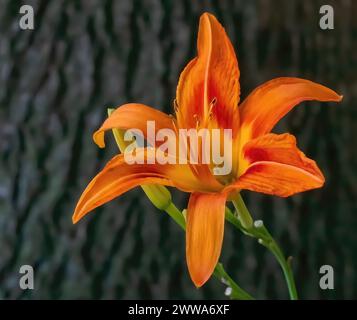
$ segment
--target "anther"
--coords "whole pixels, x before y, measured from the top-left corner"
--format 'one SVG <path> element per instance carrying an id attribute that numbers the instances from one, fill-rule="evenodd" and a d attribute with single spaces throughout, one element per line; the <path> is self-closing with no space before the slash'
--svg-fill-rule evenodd
<path id="1" fill-rule="evenodd" d="M 210 118 L 212 115 L 212 111 L 217 102 L 217 98 L 215 96 L 211 101 L 209 106 L 208 117 Z"/>
<path id="2" fill-rule="evenodd" d="M 194 114 L 193 117 L 196 122 L 196 130 L 198 128 L 200 124 L 200 120 L 197 114 Z"/>
<path id="3" fill-rule="evenodd" d="M 171 119 L 174 129 L 175 132 L 178 132 L 177 127 L 177 122 L 176 117 L 171 114 L 169 114 L 169 116 Z"/>
<path id="4" fill-rule="evenodd" d="M 177 113 L 179 109 L 179 105 L 178 104 L 177 99 L 174 99 L 174 103 L 173 101 L 174 105 L 174 109 L 175 113 Z"/>
<path id="5" fill-rule="evenodd" d="M 217 98 L 215 97 L 214 97 L 211 102 L 210 105 L 214 106 L 217 102 Z"/>
<path id="6" fill-rule="evenodd" d="M 217 99 L 215 96 L 210 103 L 209 111 L 209 115 L 211 113 L 213 108 L 216 104 L 217 103 Z"/>

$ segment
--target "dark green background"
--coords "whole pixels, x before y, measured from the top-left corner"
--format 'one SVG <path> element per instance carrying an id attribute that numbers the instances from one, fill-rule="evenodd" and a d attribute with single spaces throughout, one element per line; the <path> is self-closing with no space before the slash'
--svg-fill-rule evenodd
<path id="1" fill-rule="evenodd" d="M 100 151 L 92 141 L 92 134 L 106 117 L 106 107 L 129 102 L 141 102 L 171 113 L 178 76 L 184 65 L 194 56 L 199 15 L 205 11 L 213 12 L 226 28 L 238 55 L 241 72 L 242 99 L 257 85 L 279 76 L 297 76 L 323 83 L 344 95 L 343 103 L 337 104 L 307 102 L 293 110 L 276 128 L 276 132 L 290 132 L 297 136 L 300 148 L 309 156 L 317 161 L 326 177 L 327 182 L 324 188 L 286 199 L 244 192 L 247 203 L 255 218 L 262 219 L 282 245 L 284 252 L 294 257 L 293 266 L 301 298 L 357 298 L 357 214 L 356 210 L 357 180 L 356 160 L 357 38 L 357 1 L 264 0 L 256 1 L 82 0 L 30 1 L 0 0 L 0 298 L 44 298 L 48 299 L 91 298 L 113 299 L 132 298 L 223 298 L 224 286 L 213 280 L 199 290 L 195 289 L 189 278 L 185 263 L 184 234 L 166 215 L 153 208 L 140 189 L 134 190 L 89 215 L 77 225 L 72 226 L 71 215 L 79 195 L 89 181 L 117 151 L 113 139 L 108 138 L 108 148 Z M 287 290 L 277 263 L 267 251 L 253 240 L 242 235 L 227 224 L 222 257 L 227 269 L 240 285 L 258 298 L 288 298 Z M 18 25 L 20 4 L 33 4 L 36 12 L 34 31 L 20 31 Z M 24 263 L 35 267 L 35 291 L 21 291 L 18 285 L 19 269 Z M 335 10 L 335 30 L 322 31 L 319 27 L 319 9 L 321 4 L 332 4 Z M 333 265 L 335 272 L 335 290 L 322 291 L 319 287 L 319 267 L 325 264 Z M 186 207 L 187 195 L 175 193 L 175 199 L 180 208 Z"/>

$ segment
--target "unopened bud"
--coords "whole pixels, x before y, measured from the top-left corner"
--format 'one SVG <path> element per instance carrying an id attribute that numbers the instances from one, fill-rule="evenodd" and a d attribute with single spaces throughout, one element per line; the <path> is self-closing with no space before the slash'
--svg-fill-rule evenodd
<path id="1" fill-rule="evenodd" d="M 182 215 L 184 216 L 185 222 L 187 219 L 187 209 L 185 209 L 182 211 Z"/>
<path id="2" fill-rule="evenodd" d="M 166 187 L 159 185 L 152 184 L 150 185 L 143 185 L 141 186 L 146 195 L 153 204 L 153 205 L 159 209 L 164 211 L 168 208 L 172 201 L 171 193 L 170 192 Z"/>

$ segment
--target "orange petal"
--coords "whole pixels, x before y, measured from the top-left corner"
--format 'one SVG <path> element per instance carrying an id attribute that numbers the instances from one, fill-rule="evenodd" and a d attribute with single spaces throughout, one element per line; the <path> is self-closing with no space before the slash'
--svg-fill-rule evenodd
<path id="1" fill-rule="evenodd" d="M 339 101 L 343 98 L 332 90 L 324 86 L 307 80 L 296 78 L 277 78 L 266 83 L 260 86 L 251 93 L 239 108 L 242 126 L 242 130 L 248 130 L 249 134 L 247 138 L 254 138 L 260 135 L 270 132 L 277 122 L 295 106 L 301 102 L 307 100 L 330 101 Z"/>
<path id="2" fill-rule="evenodd" d="M 75 223 L 88 213 L 97 207 L 109 201 L 131 189 L 140 185 L 149 184 L 157 184 L 169 186 L 174 186 L 184 191 L 191 192 L 197 189 L 202 190 L 208 189 L 193 175 L 188 165 L 158 164 L 146 164 L 151 161 L 155 154 L 153 150 L 139 149 L 138 154 L 144 153 L 145 164 L 129 164 L 125 162 L 124 153 L 113 158 L 95 178 L 91 181 L 82 194 L 77 204 L 73 217 L 73 222 Z"/>
<path id="3" fill-rule="evenodd" d="M 197 287 L 202 286 L 210 277 L 214 270 L 220 255 L 223 239 L 224 229 L 225 209 L 226 195 L 219 193 L 193 193 L 190 198 L 187 213 L 186 242 L 186 254 L 188 269 L 192 280 Z"/>
<path id="4" fill-rule="evenodd" d="M 181 74 L 177 89 L 177 101 L 178 105 L 177 116 L 180 127 L 195 128 L 197 123 L 204 127 L 209 118 L 210 110 L 217 125 L 223 128 L 230 128 L 234 125 L 238 126 L 239 122 L 238 106 L 240 90 L 239 81 L 239 72 L 237 60 L 231 43 L 224 29 L 214 16 L 205 12 L 200 19 L 197 45 L 198 49 L 198 57 L 194 59 L 189 63 Z"/>
<path id="5" fill-rule="evenodd" d="M 126 104 L 119 107 L 106 119 L 100 129 L 95 132 L 93 138 L 95 142 L 99 147 L 103 148 L 105 147 L 104 136 L 104 132 L 111 129 L 116 128 L 125 130 L 132 129 L 138 129 L 142 131 L 146 139 L 147 135 L 147 121 L 155 121 L 155 133 L 159 130 L 165 128 L 174 130 L 173 119 L 168 115 L 160 111 L 142 104 L 130 103 L 131 104 Z M 151 140 L 150 143 L 154 143 Z"/>
<path id="6" fill-rule="evenodd" d="M 321 187 L 325 180 L 323 175 L 314 161 L 308 158 L 297 148 L 295 137 L 291 135 L 287 134 L 278 135 L 274 134 L 267 134 L 251 141 L 246 144 L 243 150 L 245 158 L 248 164 L 244 173 L 239 177 L 237 182 L 227 187 L 225 191 L 237 189 L 247 189 L 253 191 L 285 197 L 304 191 Z"/>

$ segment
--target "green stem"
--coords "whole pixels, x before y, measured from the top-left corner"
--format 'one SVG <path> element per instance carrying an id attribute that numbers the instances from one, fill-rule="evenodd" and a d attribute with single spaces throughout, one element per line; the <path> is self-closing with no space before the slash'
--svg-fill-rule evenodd
<path id="1" fill-rule="evenodd" d="M 173 220 L 184 230 L 186 229 L 186 224 L 185 219 L 181 211 L 171 202 L 169 206 L 165 209 L 166 213 L 168 213 Z"/>
<path id="2" fill-rule="evenodd" d="M 237 195 L 232 201 L 237 212 L 237 215 L 234 215 L 231 211 L 226 211 L 226 219 L 233 225 L 247 235 L 258 239 L 259 243 L 263 245 L 270 250 L 277 260 L 283 271 L 285 279 L 287 283 L 288 288 L 291 301 L 292 300 L 297 300 L 298 296 L 295 283 L 291 266 L 288 260 L 286 259 L 279 246 L 272 236 L 263 224 L 263 221 L 257 221 L 253 224 L 252 222 L 253 220 L 241 196 Z"/>
<path id="3" fill-rule="evenodd" d="M 232 201 L 237 213 L 238 213 L 238 218 L 245 229 L 248 229 L 252 227 L 253 225 L 253 220 L 239 192 L 234 199 Z"/>
<path id="4" fill-rule="evenodd" d="M 298 298 L 295 282 L 291 266 L 289 262 L 291 260 L 285 258 L 285 257 L 277 243 L 270 235 L 271 242 L 266 246 L 273 254 L 276 258 L 280 265 L 283 271 L 286 282 L 288 287 L 290 298 L 292 300 L 297 300 Z M 268 233 L 267 229 L 266 232 Z"/>
<path id="5" fill-rule="evenodd" d="M 229 296 L 233 299 L 242 300 L 254 300 L 254 298 L 236 284 L 234 280 L 228 275 L 223 266 L 222 263 L 218 263 L 215 268 L 214 272 L 214 276 L 220 280 L 224 279 L 224 282 L 229 285 L 230 288 L 232 288 L 232 292 Z"/>

